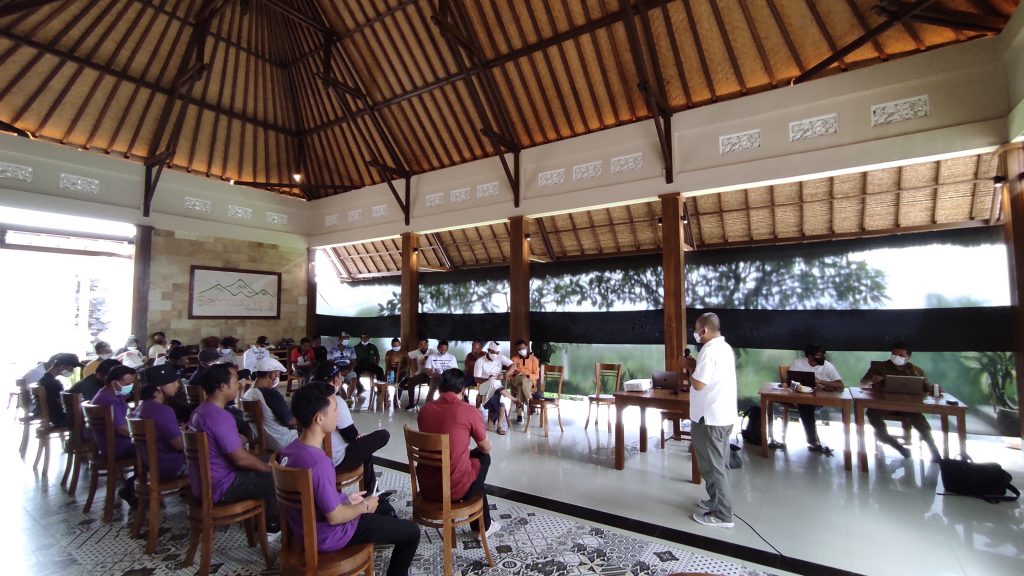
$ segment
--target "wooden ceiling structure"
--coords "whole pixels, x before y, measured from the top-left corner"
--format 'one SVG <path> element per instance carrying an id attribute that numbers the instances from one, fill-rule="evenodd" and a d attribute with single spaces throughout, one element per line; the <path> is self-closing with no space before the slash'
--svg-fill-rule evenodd
<path id="1" fill-rule="evenodd" d="M 992 155 L 981 154 L 760 187 L 687 197 L 684 212 L 684 233 L 688 246 L 695 250 L 834 240 L 999 224 L 1003 217 L 995 183 L 996 163 Z M 528 221 L 530 260 L 548 262 L 655 253 L 661 252 L 661 201 L 657 200 L 533 218 Z M 420 269 L 437 271 L 509 265 L 509 225 L 506 221 L 426 234 L 420 239 Z M 325 249 L 337 275 L 346 281 L 401 274 L 401 238 L 387 239 L 334 246 Z"/>
<path id="2" fill-rule="evenodd" d="M 177 169 L 313 200 L 386 181 L 408 220 L 410 176 L 497 155 L 518 201 L 520 150 L 653 117 L 671 179 L 671 113 L 1001 32 L 1019 0 L 473 0 L 7 0 L 0 3 L 0 130 L 143 161 L 148 169 L 144 211 L 148 213 L 163 168 Z M 637 227 L 654 216 L 649 206 L 579 214 L 593 231 L 605 221 L 632 223 L 612 226 L 631 250 L 653 248 Z M 550 258 L 574 255 L 590 234 L 553 217 L 537 220 L 552 228 Z M 698 240 L 762 234 L 754 208 L 763 207 L 763 191 L 747 191 L 750 233 L 697 231 Z M 453 266 L 474 265 L 499 257 L 497 251 L 471 253 L 443 233 Z M 731 223 L 745 208 L 733 206 L 734 194 L 720 197 L 717 219 Z M 691 215 L 712 200 L 703 199 L 691 207 Z"/>

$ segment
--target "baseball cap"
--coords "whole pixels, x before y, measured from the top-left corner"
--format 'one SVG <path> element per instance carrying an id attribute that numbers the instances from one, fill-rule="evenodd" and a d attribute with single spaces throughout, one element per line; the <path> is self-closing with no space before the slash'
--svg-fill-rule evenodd
<path id="1" fill-rule="evenodd" d="M 79 366 L 83 365 L 76 354 L 69 353 L 59 353 L 52 356 L 46 363 L 44 367 L 48 370 L 53 368 L 56 365 Z"/>
<path id="2" fill-rule="evenodd" d="M 158 366 L 154 366 L 145 370 L 143 374 L 147 386 L 162 386 L 173 382 L 179 380 L 179 372 L 170 364 L 163 364 Z"/>
<path id="3" fill-rule="evenodd" d="M 258 360 L 256 364 L 256 372 L 270 372 L 275 371 L 286 372 L 286 369 L 277 358 L 270 356 Z"/>
<path id="4" fill-rule="evenodd" d="M 218 362 L 221 358 L 221 356 L 217 349 L 213 348 L 203 348 L 198 355 L 198 360 L 203 363 L 210 364 Z"/>
<path id="5" fill-rule="evenodd" d="M 342 370 L 342 367 L 334 363 L 325 362 L 318 365 L 315 369 L 312 375 L 312 379 L 316 381 L 329 382 Z"/>
<path id="6" fill-rule="evenodd" d="M 269 338 L 266 336 L 259 336 L 255 342 L 259 345 L 268 345 L 270 342 Z"/>

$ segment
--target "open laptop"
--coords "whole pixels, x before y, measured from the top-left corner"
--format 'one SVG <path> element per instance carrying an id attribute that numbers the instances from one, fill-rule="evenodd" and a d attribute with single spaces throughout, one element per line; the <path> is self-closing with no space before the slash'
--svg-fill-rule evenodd
<path id="1" fill-rule="evenodd" d="M 921 395 L 925 393 L 925 377 L 915 376 L 886 375 L 881 389 L 886 393 L 901 394 L 912 394 Z"/>
<path id="2" fill-rule="evenodd" d="M 667 371 L 656 371 L 652 373 L 652 388 L 659 389 L 667 389 L 674 393 L 678 393 L 678 391 L 681 387 L 681 376 L 679 372 Z"/>
<path id="3" fill-rule="evenodd" d="M 816 381 L 814 372 L 789 370 L 787 376 L 790 382 L 795 381 L 804 386 L 812 388 L 816 388 Z M 785 385 L 789 386 L 789 382 L 786 382 Z"/>

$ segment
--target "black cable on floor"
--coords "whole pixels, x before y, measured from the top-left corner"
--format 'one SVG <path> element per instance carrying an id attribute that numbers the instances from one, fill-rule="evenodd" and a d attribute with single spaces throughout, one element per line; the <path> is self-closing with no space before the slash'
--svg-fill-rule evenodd
<path id="1" fill-rule="evenodd" d="M 791 563 L 789 558 L 781 552 L 765 538 L 750 524 L 745 519 L 733 512 L 733 516 L 742 521 L 746 525 L 766 544 L 775 552 L 786 566 L 786 570 L 799 573 L 795 566 Z"/>

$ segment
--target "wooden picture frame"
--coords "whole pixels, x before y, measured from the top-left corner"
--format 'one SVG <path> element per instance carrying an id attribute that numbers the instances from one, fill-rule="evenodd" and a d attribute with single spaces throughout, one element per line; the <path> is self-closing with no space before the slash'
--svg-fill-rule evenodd
<path id="1" fill-rule="evenodd" d="M 279 319 L 281 307 L 281 273 L 264 271 L 201 266 L 193 265 L 190 270 L 189 299 L 188 319 Z"/>

